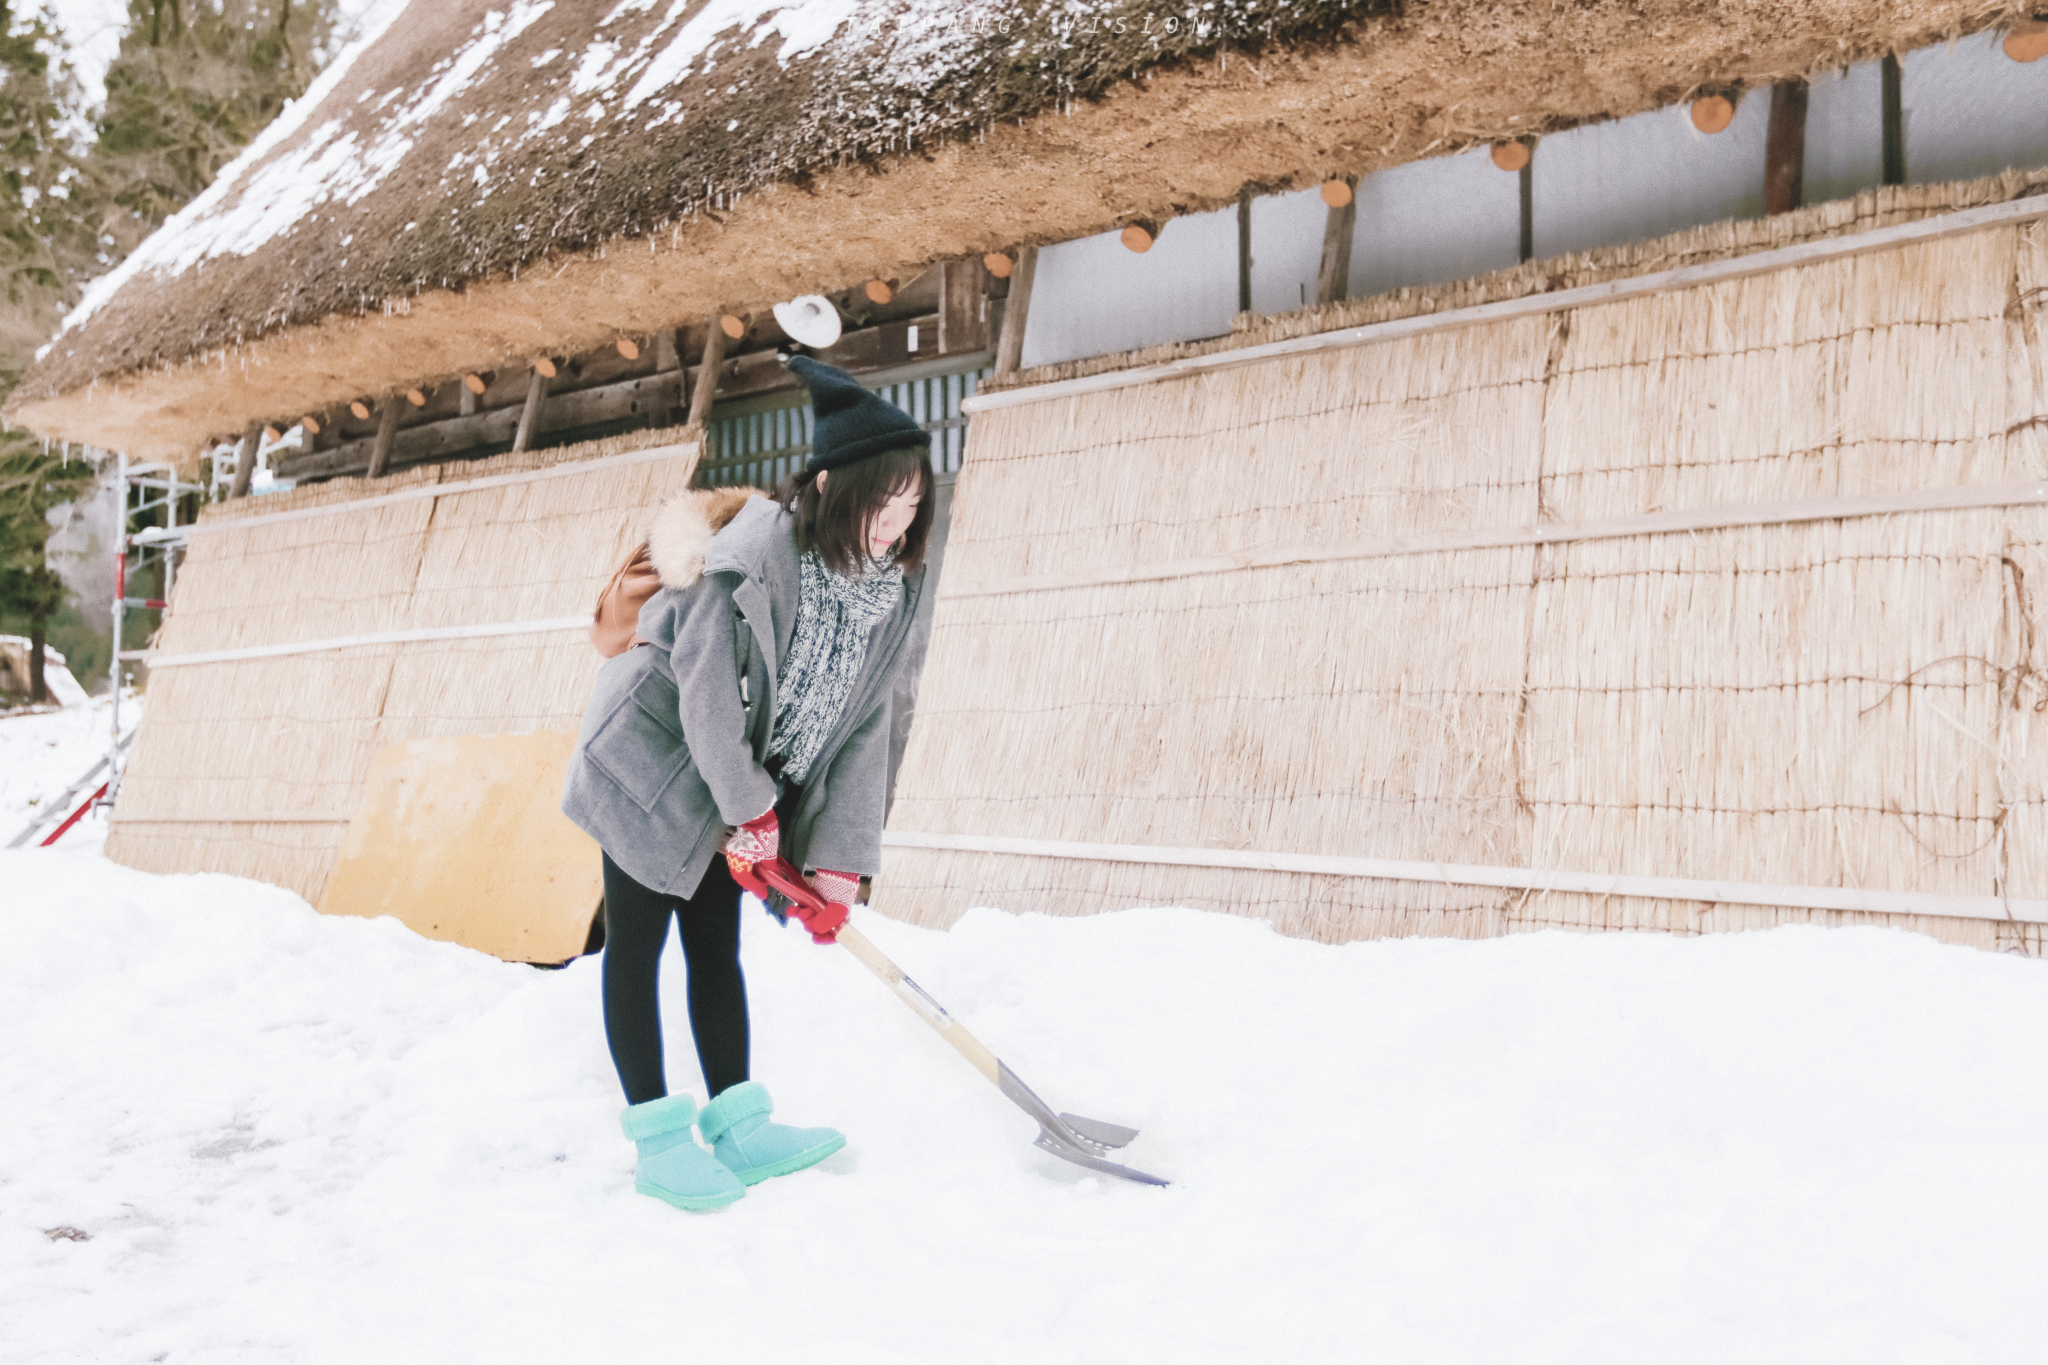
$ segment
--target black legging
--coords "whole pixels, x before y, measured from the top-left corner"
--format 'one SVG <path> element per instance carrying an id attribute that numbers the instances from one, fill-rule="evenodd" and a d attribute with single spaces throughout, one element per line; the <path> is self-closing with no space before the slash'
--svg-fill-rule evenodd
<path id="1" fill-rule="evenodd" d="M 603 858 L 606 930 L 602 972 L 605 1029 L 610 1052 L 630 1105 L 667 1095 L 657 977 L 672 915 L 678 920 L 686 964 L 688 1010 L 699 1062 L 711 1097 L 749 1078 L 749 1026 L 744 981 L 739 961 L 740 891 L 721 856 L 715 858 L 695 893 L 687 900 L 648 889 L 618 868 L 608 854 Z"/>

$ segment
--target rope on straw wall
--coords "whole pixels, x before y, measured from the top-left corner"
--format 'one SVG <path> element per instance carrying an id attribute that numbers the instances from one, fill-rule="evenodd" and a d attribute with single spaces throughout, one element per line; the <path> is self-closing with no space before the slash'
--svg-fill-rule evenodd
<path id="1" fill-rule="evenodd" d="M 588 630 L 592 622 L 585 616 L 518 622 L 494 623 L 378 632 L 262 646 L 161 655 L 148 651 L 136 651 L 135 656 L 145 659 L 153 669 L 314 653 L 364 646 L 459 639 Z"/>
<path id="2" fill-rule="evenodd" d="M 1234 850 L 1089 843 L 973 835 L 948 835 L 887 831 L 882 840 L 885 847 L 1168 866 L 1180 866 L 1347 877 L 1669 900 L 1900 915 L 1937 915 L 1988 920 L 2048 923 L 2048 901 L 1984 896 L 1937 895 L 1895 891 L 1591 873 L 1551 869 L 1511 868 L 1372 858 L 1269 853 Z"/>
<path id="3" fill-rule="evenodd" d="M 2048 196 L 2033 196 L 2009 202 L 1937 215 L 1907 223 L 1675 269 L 1432 314 L 1426 314 L 1179 359 L 1172 362 L 975 395 L 961 402 L 962 411 L 970 415 L 994 409 L 1130 387 L 1247 365 L 1278 357 L 1299 356 L 1528 316 L 1616 302 L 1778 271 L 1999 226 L 2007 226 L 2048 216 Z"/>
<path id="4" fill-rule="evenodd" d="M 2048 504 L 2048 483 L 2028 482 L 1928 489 L 1668 511 L 1595 521 L 1543 524 L 1496 530 L 1469 530 L 1359 541 L 1339 545 L 1242 552 L 1168 561 L 1122 570 L 1064 575 L 1048 574 L 947 585 L 941 598 L 967 598 L 1178 579 L 1192 576 L 1309 564 L 1467 550 L 1625 538 L 1635 536 L 1859 518 L 1904 513 Z"/>

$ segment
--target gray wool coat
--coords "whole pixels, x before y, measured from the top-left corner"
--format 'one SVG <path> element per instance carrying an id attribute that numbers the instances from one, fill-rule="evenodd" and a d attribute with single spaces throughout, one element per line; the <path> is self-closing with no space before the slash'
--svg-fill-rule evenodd
<path id="1" fill-rule="evenodd" d="M 562 808 L 627 874 L 649 888 L 683 897 L 693 894 L 732 827 L 760 815 L 777 801 L 776 784 L 763 767 L 772 733 L 780 666 L 787 656 L 798 608 L 799 571 L 792 516 L 767 499 L 754 497 L 715 535 L 698 494 L 684 493 L 662 505 L 649 532 L 650 553 L 663 585 L 641 609 L 637 630 L 643 643 L 608 661 L 598 674 L 566 780 Z M 904 662 L 924 576 L 906 576 L 903 595 L 872 632 L 864 664 L 836 729 L 814 761 L 798 809 L 781 830 L 781 850 L 795 865 L 871 876 L 878 871 L 888 776 L 891 691 Z"/>

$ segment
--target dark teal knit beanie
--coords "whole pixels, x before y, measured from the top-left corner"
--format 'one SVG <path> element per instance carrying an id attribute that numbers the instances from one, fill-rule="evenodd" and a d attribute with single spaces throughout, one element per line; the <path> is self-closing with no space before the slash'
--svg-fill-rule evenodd
<path id="1" fill-rule="evenodd" d="M 804 381 L 810 392 L 815 420 L 812 450 L 806 468 L 827 471 L 886 451 L 930 445 L 930 435 L 909 415 L 867 389 L 849 373 L 801 354 L 790 359 L 787 366 Z"/>

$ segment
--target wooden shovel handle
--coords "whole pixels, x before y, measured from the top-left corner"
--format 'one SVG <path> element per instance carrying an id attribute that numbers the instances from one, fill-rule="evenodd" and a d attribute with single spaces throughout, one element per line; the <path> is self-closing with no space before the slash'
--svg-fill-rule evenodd
<path id="1" fill-rule="evenodd" d="M 992 1083 L 1000 1084 L 998 1058 L 909 977 L 850 922 L 838 929 L 835 940 L 866 966 Z"/>

